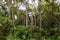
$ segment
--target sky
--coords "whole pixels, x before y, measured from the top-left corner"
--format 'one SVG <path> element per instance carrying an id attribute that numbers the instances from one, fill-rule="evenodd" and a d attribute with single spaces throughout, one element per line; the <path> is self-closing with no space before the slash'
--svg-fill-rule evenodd
<path id="1" fill-rule="evenodd" d="M 38 6 L 38 0 L 35 0 L 33 3 L 32 0 L 29 0 L 28 3 L 29 4 L 30 4 L 36 7 Z M 26 10 L 26 6 L 22 4 L 19 8 L 19 10 Z M 29 6 L 32 8 L 34 7 Z"/>
<path id="2" fill-rule="evenodd" d="M 56 2 L 59 6 L 60 3 L 60 0 L 56 0 Z"/>
<path id="3" fill-rule="evenodd" d="M 28 3 L 29 4 L 31 4 L 30 7 L 33 8 L 31 5 L 36 6 L 34 7 L 38 7 L 38 0 L 35 0 L 34 2 L 31 0 L 29 0 Z M 26 10 L 26 6 L 23 4 L 21 4 L 18 9 L 21 10 Z M 56 2 L 59 6 L 60 0 L 56 0 Z M 6 3 L 5 0 L 2 0 L 2 2 Z M 14 3 L 13 0 L 12 3 Z M 1 7 L 0 6 L 0 8 L 1 8 Z"/>

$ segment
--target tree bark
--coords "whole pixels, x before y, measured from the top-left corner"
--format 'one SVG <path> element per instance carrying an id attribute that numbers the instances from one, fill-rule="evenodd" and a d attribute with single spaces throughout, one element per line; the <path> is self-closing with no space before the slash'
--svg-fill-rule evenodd
<path id="1" fill-rule="evenodd" d="M 40 27 L 42 27 L 42 18 L 41 14 L 42 8 L 40 4 L 41 1 L 39 0 L 38 7 L 38 12 L 40 16 L 39 15 L 40 21 Z"/>
<path id="2" fill-rule="evenodd" d="M 28 27 L 28 15 L 26 10 L 26 27 Z"/>

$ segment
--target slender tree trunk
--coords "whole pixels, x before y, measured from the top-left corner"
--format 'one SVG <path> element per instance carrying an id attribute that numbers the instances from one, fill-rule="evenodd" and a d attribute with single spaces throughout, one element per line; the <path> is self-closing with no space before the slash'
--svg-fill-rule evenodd
<path id="1" fill-rule="evenodd" d="M 26 10 L 26 27 L 28 27 L 28 15 Z"/>
<path id="2" fill-rule="evenodd" d="M 36 16 L 37 15 L 33 16 L 33 25 L 36 26 Z"/>
<path id="3" fill-rule="evenodd" d="M 26 6 L 27 10 L 26 11 L 26 27 L 28 27 L 28 3 L 26 2 L 27 3 L 24 2 Z"/>
<path id="4" fill-rule="evenodd" d="M 12 7 L 13 5 L 12 5 L 12 0 L 7 0 L 8 3 L 9 11 L 8 14 L 9 14 L 9 18 L 11 18 L 12 24 L 15 33 L 14 14 L 13 13 L 14 10 L 13 10 L 13 7 Z M 10 19 L 9 20 L 10 20 Z"/>
<path id="5" fill-rule="evenodd" d="M 10 13 L 11 7 L 11 1 L 13 0 L 7 0 L 7 5 L 9 9 L 8 14 L 8 15 L 10 19 L 10 15 L 11 11 Z"/>
<path id="6" fill-rule="evenodd" d="M 33 26 L 33 16 L 31 16 L 31 26 Z"/>
<path id="7" fill-rule="evenodd" d="M 42 17 L 40 12 L 40 27 L 42 27 Z"/>
<path id="8" fill-rule="evenodd" d="M 35 27 L 36 25 L 36 14 L 34 17 L 35 21 L 34 20 L 35 23 Z"/>
<path id="9" fill-rule="evenodd" d="M 42 9 L 41 11 L 42 8 L 40 4 L 40 2 L 39 0 L 38 7 L 38 12 L 40 16 L 39 15 L 40 21 L 40 27 L 42 27 L 42 18 L 41 13 Z"/>

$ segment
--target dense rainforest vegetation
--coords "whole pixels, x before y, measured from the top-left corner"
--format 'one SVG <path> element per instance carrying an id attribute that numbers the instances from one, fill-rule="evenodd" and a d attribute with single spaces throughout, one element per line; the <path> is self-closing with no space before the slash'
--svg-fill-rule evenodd
<path id="1" fill-rule="evenodd" d="M 0 40 L 60 40 L 60 1 L 58 0 L 0 0 Z"/>

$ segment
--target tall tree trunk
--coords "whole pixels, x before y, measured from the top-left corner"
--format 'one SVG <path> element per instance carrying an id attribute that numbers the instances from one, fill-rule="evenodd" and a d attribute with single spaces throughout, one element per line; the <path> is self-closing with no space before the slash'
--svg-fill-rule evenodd
<path id="1" fill-rule="evenodd" d="M 28 15 L 26 10 L 26 27 L 28 27 Z"/>
<path id="2" fill-rule="evenodd" d="M 11 1 L 13 0 L 7 0 L 7 5 L 9 9 L 8 14 L 8 15 L 10 19 L 10 15 L 11 11 L 10 13 L 11 7 Z"/>
<path id="3" fill-rule="evenodd" d="M 40 21 L 40 27 L 42 27 L 42 18 L 41 14 L 42 8 L 40 4 L 41 0 L 39 0 L 38 6 L 38 10 Z"/>
<path id="4" fill-rule="evenodd" d="M 9 9 L 8 15 L 9 13 L 9 18 L 10 18 L 12 19 L 11 20 L 14 32 L 15 32 L 15 28 L 14 19 L 13 9 L 12 5 L 13 7 L 12 2 L 12 0 L 7 0 Z M 9 20 L 10 20 L 10 19 L 9 19 Z"/>
<path id="5" fill-rule="evenodd" d="M 33 26 L 33 16 L 31 16 L 31 26 Z"/>
<path id="6" fill-rule="evenodd" d="M 26 27 L 28 27 L 28 3 L 26 2 L 27 3 L 24 2 L 26 6 L 27 10 L 26 11 Z"/>

